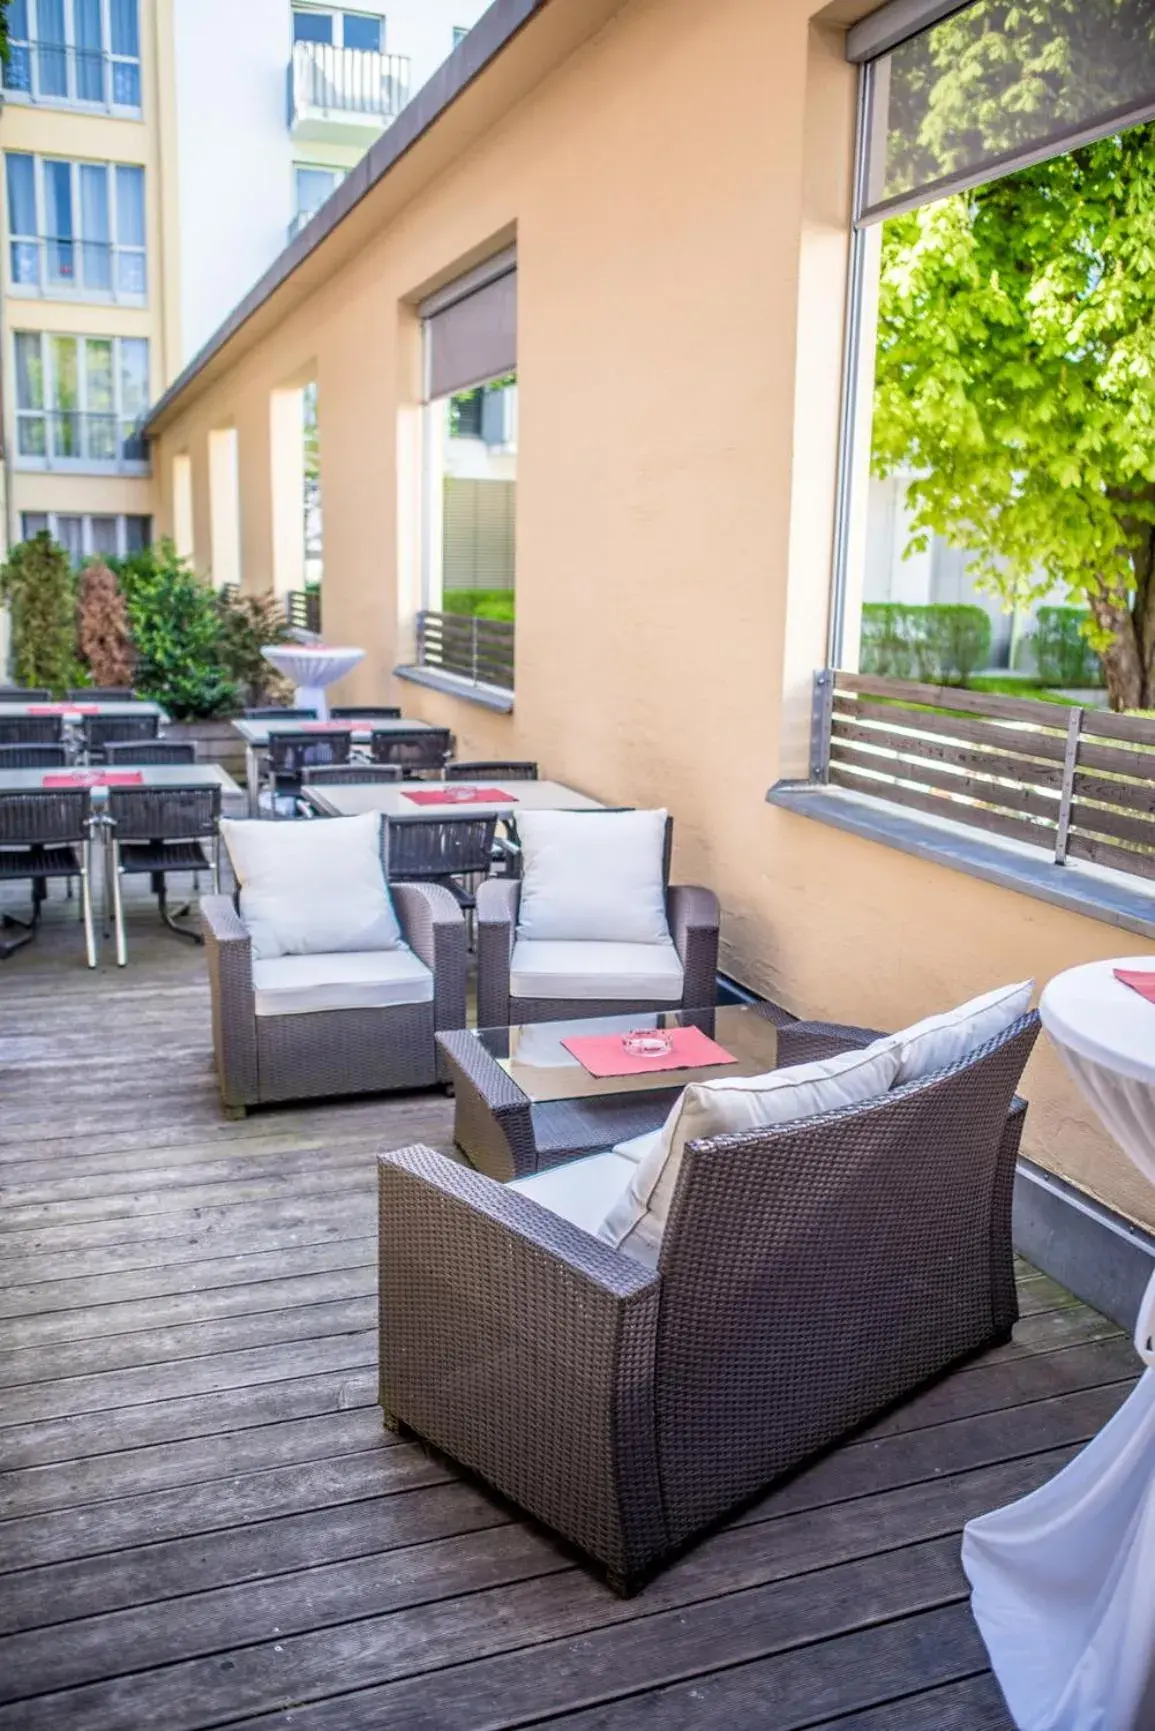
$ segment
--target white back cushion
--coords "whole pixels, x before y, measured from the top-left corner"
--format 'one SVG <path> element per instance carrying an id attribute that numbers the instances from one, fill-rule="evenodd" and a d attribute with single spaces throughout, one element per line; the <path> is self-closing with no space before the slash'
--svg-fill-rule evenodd
<path id="1" fill-rule="evenodd" d="M 667 815 L 666 811 L 579 812 L 519 811 L 516 824 L 523 853 L 518 936 L 528 940 L 596 941 L 647 944 L 668 943 L 670 936 L 666 915 L 663 866 Z"/>
<path id="2" fill-rule="evenodd" d="M 254 959 L 395 949 L 401 936 L 381 862 L 381 815 L 371 812 L 360 816 L 296 822 L 221 820 L 221 830 L 240 888 L 240 912 L 251 934 Z"/>
<path id="3" fill-rule="evenodd" d="M 750 1078 L 727 1078 L 687 1086 L 673 1106 L 657 1142 L 636 1167 L 629 1188 L 608 1212 L 596 1235 L 653 1266 L 669 1214 L 686 1144 L 807 1118 L 839 1107 L 853 1105 L 886 1093 L 895 1079 L 899 1061 L 897 1046 L 887 1040 L 868 1048 Z"/>
<path id="4" fill-rule="evenodd" d="M 957 1061 L 1001 1033 L 1028 1011 L 1035 982 L 1029 980 L 993 990 L 945 1013 L 926 1018 L 891 1037 L 899 1049 L 899 1068 L 894 1085 L 916 1081 Z"/>

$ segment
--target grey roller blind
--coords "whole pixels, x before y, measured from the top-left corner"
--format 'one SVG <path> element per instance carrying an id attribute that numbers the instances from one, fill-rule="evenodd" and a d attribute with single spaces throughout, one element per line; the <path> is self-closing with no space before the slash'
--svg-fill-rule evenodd
<path id="1" fill-rule="evenodd" d="M 508 253 L 434 295 L 421 306 L 427 346 L 427 398 L 431 400 L 468 389 L 517 370 L 517 279 L 515 255 Z"/>
<path id="2" fill-rule="evenodd" d="M 1020 0 L 976 0 L 869 60 L 865 66 L 867 110 L 866 143 L 860 177 L 857 219 L 864 224 L 1008 173 L 1155 116 L 1155 0 L 1055 0 L 1027 5 Z M 878 42 L 888 40 L 879 25 L 893 8 L 878 16 Z"/>

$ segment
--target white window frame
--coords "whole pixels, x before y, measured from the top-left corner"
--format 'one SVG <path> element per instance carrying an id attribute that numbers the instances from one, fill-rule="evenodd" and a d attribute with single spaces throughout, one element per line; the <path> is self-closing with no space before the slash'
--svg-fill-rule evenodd
<path id="1" fill-rule="evenodd" d="M 387 22 L 385 14 L 363 10 L 355 6 L 328 6 L 294 3 L 291 9 L 294 14 L 306 14 L 330 17 L 334 24 L 332 47 L 344 50 L 344 19 L 346 14 L 372 19 L 380 25 L 380 42 L 377 50 L 353 49 L 349 51 L 386 54 L 387 50 L 386 40 Z"/>
<path id="2" fill-rule="evenodd" d="M 29 151 L 6 151 L 5 156 L 5 199 L 7 195 L 7 165 L 9 156 L 29 156 L 32 161 L 37 234 L 14 233 L 9 217 L 7 265 L 8 293 L 19 298 L 58 299 L 137 306 L 148 304 L 147 188 L 143 179 L 146 171 L 143 164 L 82 158 L 46 156 Z M 105 171 L 110 235 L 119 235 L 120 219 L 117 168 L 134 168 L 141 173 L 146 232 L 144 245 L 123 243 L 114 237 L 107 241 L 87 239 L 82 228 L 81 167 L 99 168 Z M 74 232 L 71 236 L 50 236 L 46 231 L 46 209 L 45 168 L 47 163 L 64 163 L 69 169 Z M 85 247 L 108 247 L 110 287 L 88 287 L 83 280 L 86 257 Z M 73 250 L 74 284 L 47 278 L 52 246 L 70 246 Z M 13 261 L 16 247 L 36 248 L 36 282 L 16 282 Z M 142 266 L 144 287 L 138 291 L 119 288 L 121 259 L 138 258 Z"/>
<path id="3" fill-rule="evenodd" d="M 15 408 L 15 435 L 12 454 L 13 467 L 19 471 L 112 474 L 148 477 L 151 471 L 147 453 L 139 460 L 122 455 L 123 445 L 136 423 L 123 409 L 122 345 L 126 340 L 145 342 L 146 369 L 151 360 L 148 339 L 110 337 L 89 332 L 12 332 L 11 359 Z M 89 414 L 114 420 L 118 455 L 110 459 L 87 456 L 58 456 L 52 451 L 54 417 L 77 415 L 79 443 L 85 443 Z M 113 409 L 91 411 L 87 408 L 89 383 L 86 342 L 111 342 Z M 22 406 L 18 400 L 19 374 L 16 364 L 17 337 L 39 338 L 44 402 L 40 408 Z M 69 339 L 80 345 L 77 352 L 77 409 L 64 411 L 55 405 L 55 383 L 52 360 L 54 339 Z M 43 424 L 44 455 L 26 454 L 21 449 L 22 424 L 39 421 Z"/>
<path id="4" fill-rule="evenodd" d="M 140 0 L 136 0 L 138 53 L 134 56 L 112 51 L 111 45 L 111 0 L 101 0 L 101 50 L 78 48 L 75 15 L 75 0 L 64 0 L 65 33 L 63 45 L 45 43 L 40 40 L 38 11 L 40 0 L 28 0 L 29 37 L 10 36 L 11 59 L 3 77 L 5 99 L 21 103 L 140 118 L 143 112 Z M 76 94 L 79 54 L 91 55 L 100 52 L 102 97 L 93 99 Z M 42 56 L 48 53 L 64 53 L 67 93 L 44 92 L 41 87 Z M 118 69 L 135 68 L 136 101 L 118 101 Z M 12 81 L 24 68 L 26 78 L 23 86 Z"/>
<path id="5" fill-rule="evenodd" d="M 43 518 L 49 534 L 63 546 L 58 536 L 58 523 L 61 518 L 79 519 L 81 526 L 81 558 L 86 559 L 95 556 L 97 551 L 93 546 L 92 523 L 95 518 L 115 520 L 117 528 L 117 544 L 114 557 L 123 558 L 128 557 L 127 522 L 129 517 L 144 519 L 150 528 L 144 546 L 151 544 L 152 516 L 150 512 L 128 513 L 104 512 L 56 512 L 22 511 L 20 515 L 21 539 L 29 539 L 28 520 Z"/>

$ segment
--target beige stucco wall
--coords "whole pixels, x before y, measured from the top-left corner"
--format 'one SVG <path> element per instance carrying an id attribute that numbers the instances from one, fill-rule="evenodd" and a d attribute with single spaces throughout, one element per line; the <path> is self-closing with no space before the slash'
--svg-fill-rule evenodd
<path id="1" fill-rule="evenodd" d="M 268 479 L 269 394 L 282 384 L 317 377 L 324 510 L 326 636 L 366 645 L 366 661 L 340 694 L 356 702 L 390 694 L 414 714 L 452 726 L 461 756 L 534 756 L 546 772 L 616 803 L 668 805 L 676 819 L 678 874 L 716 886 L 725 905 L 724 967 L 802 1013 L 893 1026 L 1002 981 L 1141 946 L 1104 927 L 768 808 L 763 795 L 778 775 L 804 773 L 810 671 L 824 659 L 854 87 L 834 36 L 810 28 L 811 0 L 556 0 L 184 396 L 158 439 L 158 485 L 167 491 L 174 453 L 192 456 L 198 561 L 207 563 L 206 441 L 212 428 L 235 424 L 240 434 L 245 581 L 265 587 L 273 568 L 273 504 Z M 417 295 L 516 233 L 519 263 L 518 694 L 510 717 L 391 680 L 418 590 Z M 1032 1066 L 1030 1152 L 1148 1223 L 1155 1210 L 1045 1055 Z"/>

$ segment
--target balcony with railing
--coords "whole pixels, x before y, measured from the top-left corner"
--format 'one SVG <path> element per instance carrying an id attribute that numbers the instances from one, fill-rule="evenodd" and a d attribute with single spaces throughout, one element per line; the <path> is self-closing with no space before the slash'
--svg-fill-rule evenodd
<path id="1" fill-rule="evenodd" d="M 65 44 L 40 41 L 11 41 L 8 62 L 2 68 L 2 85 L 5 98 L 18 102 L 50 106 L 72 106 L 135 115 L 142 113 L 140 59 Z"/>
<path id="2" fill-rule="evenodd" d="M 9 260 L 11 291 L 19 295 L 110 301 L 139 306 L 145 304 L 147 287 L 146 248 L 104 241 L 48 236 L 18 236 L 11 238 Z"/>
<path id="3" fill-rule="evenodd" d="M 309 41 L 295 42 L 288 75 L 289 96 L 288 107 L 289 127 L 294 140 L 369 145 L 392 122 L 410 98 L 410 60 L 406 57 Z"/>
<path id="4" fill-rule="evenodd" d="M 17 469 L 144 475 L 149 473 L 148 443 L 141 435 L 136 421 L 126 421 L 110 412 L 90 412 L 74 410 L 18 410 L 15 461 Z"/>

